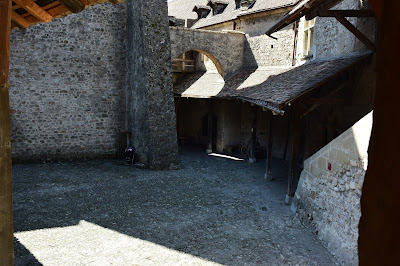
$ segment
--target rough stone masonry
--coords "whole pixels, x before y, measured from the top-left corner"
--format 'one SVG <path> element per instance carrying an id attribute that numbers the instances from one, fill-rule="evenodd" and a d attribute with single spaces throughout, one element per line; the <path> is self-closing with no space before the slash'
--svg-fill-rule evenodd
<path id="1" fill-rule="evenodd" d="M 127 128 L 131 132 L 130 141 L 136 151 L 138 160 L 153 169 L 174 169 L 179 167 L 176 131 L 176 125 L 172 85 L 171 58 L 171 53 L 168 20 L 167 5 L 164 0 L 147 1 L 143 0 L 127 0 L 127 61 L 126 65 L 127 79 L 126 89 L 127 97 Z"/>
<path id="2" fill-rule="evenodd" d="M 372 124 L 372 112 L 371 112 L 334 140 L 304 162 L 304 168 L 295 195 L 294 204 L 297 209 L 297 213 L 301 221 L 316 234 L 318 238 L 341 263 L 348 265 L 358 265 L 357 249 L 358 225 L 361 214 L 360 207 L 360 200 L 365 173 L 368 162 L 368 147 Z"/>
<path id="3" fill-rule="evenodd" d="M 79 13 L 56 19 L 49 23 L 34 25 L 23 31 L 13 30 L 11 34 L 10 71 L 10 96 L 12 152 L 13 161 L 33 161 L 62 160 L 107 157 L 115 157 L 117 153 L 118 131 L 125 131 L 125 70 L 126 38 L 126 3 L 114 5 L 107 3 L 96 5 Z"/>
<path id="4" fill-rule="evenodd" d="M 72 14 L 66 17 L 55 19 L 50 23 L 34 25 L 23 31 L 14 30 L 11 35 L 10 93 L 12 145 L 13 161 L 39 161 L 115 157 L 117 153 L 118 133 L 122 131 L 131 131 L 130 144 L 134 146 L 140 160 L 155 169 L 177 167 L 177 153 L 170 59 L 170 45 L 168 29 L 167 4 L 162 1 L 136 1 L 132 3 L 123 3 L 116 5 L 108 3 L 96 5 L 78 14 Z M 127 4 L 130 8 L 128 17 Z"/>

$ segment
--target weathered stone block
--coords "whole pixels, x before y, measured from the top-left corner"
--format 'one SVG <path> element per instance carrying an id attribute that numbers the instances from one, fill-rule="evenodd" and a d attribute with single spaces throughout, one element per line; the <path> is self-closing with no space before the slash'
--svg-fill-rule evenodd
<path id="1" fill-rule="evenodd" d="M 320 176 L 322 171 L 321 170 L 318 166 L 317 164 L 317 160 L 314 160 L 311 165 L 310 170 L 310 174 L 316 177 L 319 177 Z"/>
<path id="2" fill-rule="evenodd" d="M 317 161 L 317 165 L 320 170 L 322 171 L 326 171 L 327 169 L 327 162 L 326 158 L 323 157 L 319 157 Z"/>

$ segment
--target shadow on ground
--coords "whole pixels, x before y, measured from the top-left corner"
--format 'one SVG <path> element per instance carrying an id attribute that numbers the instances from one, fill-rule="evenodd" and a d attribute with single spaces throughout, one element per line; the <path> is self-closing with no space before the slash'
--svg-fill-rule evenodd
<path id="1" fill-rule="evenodd" d="M 333 264 L 332 256 L 318 243 L 311 233 L 305 230 L 284 203 L 287 182 L 283 162 L 278 160 L 273 161 L 275 181 L 267 183 L 263 180 L 265 162 L 250 164 L 246 162 L 213 157 L 197 152 L 187 151 L 181 154 L 181 169 L 173 171 L 151 171 L 125 166 L 122 161 L 108 160 L 51 164 L 13 165 L 14 199 L 14 224 L 16 237 L 23 245 L 16 241 L 16 265 L 27 265 L 26 261 L 36 264 L 53 265 L 68 262 L 75 265 L 89 264 L 96 265 L 100 259 L 89 257 L 113 252 L 107 256 L 107 262 L 119 265 L 140 264 L 157 264 L 157 251 L 144 251 L 143 243 L 153 243 L 180 254 L 189 254 L 209 262 L 233 265 L 295 264 L 304 265 Z M 148 253 L 142 262 L 134 254 Z M 134 248 L 132 242 L 141 240 L 140 245 Z M 75 248 L 78 255 L 70 255 Z M 119 235 L 114 239 L 111 232 Z"/>

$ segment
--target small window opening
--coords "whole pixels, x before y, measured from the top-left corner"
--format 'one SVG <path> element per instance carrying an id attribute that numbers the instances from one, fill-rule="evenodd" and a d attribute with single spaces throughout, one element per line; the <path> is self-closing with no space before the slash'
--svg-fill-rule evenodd
<path id="1" fill-rule="evenodd" d="M 305 19 L 304 24 L 303 47 L 303 57 L 307 58 L 308 57 L 312 57 L 313 55 L 313 46 L 314 32 L 315 18 L 311 20 L 306 20 Z"/>

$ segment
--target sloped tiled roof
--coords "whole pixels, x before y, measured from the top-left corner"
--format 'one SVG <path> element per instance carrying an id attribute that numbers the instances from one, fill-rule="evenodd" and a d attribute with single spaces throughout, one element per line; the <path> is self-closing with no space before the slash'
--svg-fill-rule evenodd
<path id="1" fill-rule="evenodd" d="M 348 57 L 318 61 L 314 61 L 300 66 L 290 67 L 261 67 L 256 70 L 243 70 L 224 82 L 207 73 L 197 73 L 188 75 L 184 80 L 174 84 L 174 93 L 188 97 L 202 97 L 233 98 L 245 100 L 267 108 L 271 110 L 280 112 L 286 104 L 303 95 L 319 87 L 332 78 L 364 60 L 370 54 L 362 54 Z"/>
<path id="2" fill-rule="evenodd" d="M 215 15 L 212 14 L 212 12 L 205 18 L 201 19 L 194 24 L 192 28 L 200 28 L 217 24 L 229 21 L 245 15 L 271 10 L 287 6 L 291 6 L 295 4 L 298 0 L 257 0 L 252 8 L 245 11 L 242 11 L 236 8 L 235 0 L 223 0 L 228 4 L 223 13 Z M 173 0 L 168 3 L 168 10 L 169 16 L 173 16 L 180 19 L 197 19 L 197 14 L 192 11 L 195 5 L 204 5 L 208 2 L 205 0 Z"/>
<path id="3" fill-rule="evenodd" d="M 173 16 L 179 19 L 197 19 L 197 15 L 193 10 L 194 6 L 197 5 L 203 5 L 206 3 L 205 0 L 173 0 L 168 2 L 168 14 L 169 16 Z"/>
<path id="4" fill-rule="evenodd" d="M 257 0 L 252 8 L 244 11 L 237 9 L 236 8 L 235 0 L 227 0 L 229 3 L 227 7 L 225 8 L 224 12 L 220 14 L 214 15 L 210 13 L 206 18 L 201 19 L 194 24 L 192 28 L 200 28 L 217 24 L 233 20 L 239 17 L 255 13 L 276 9 L 287 6 L 291 6 L 295 4 L 296 0 Z"/>

